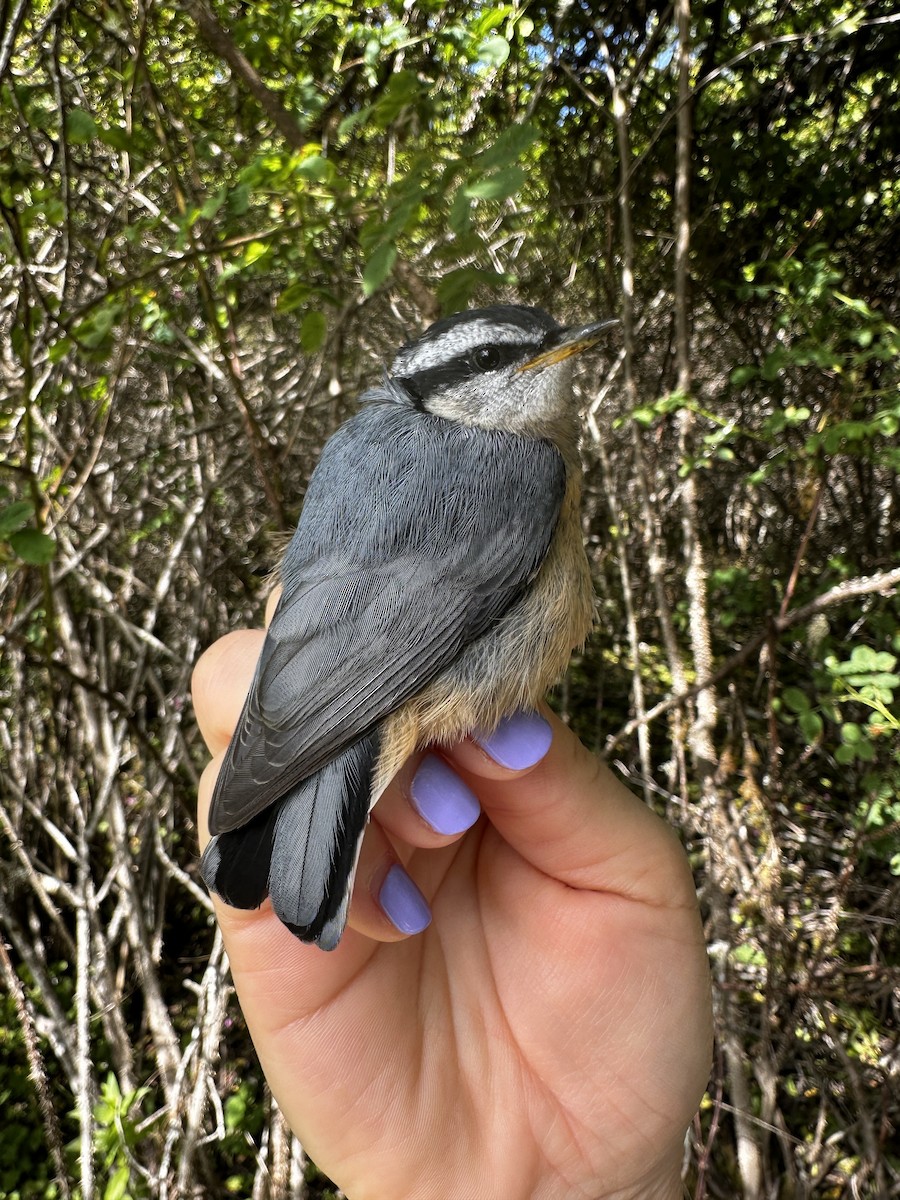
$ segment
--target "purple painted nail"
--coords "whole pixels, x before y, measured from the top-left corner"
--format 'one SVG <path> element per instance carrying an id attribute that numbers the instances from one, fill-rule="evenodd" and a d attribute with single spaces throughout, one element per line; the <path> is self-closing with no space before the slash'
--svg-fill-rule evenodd
<path id="1" fill-rule="evenodd" d="M 477 798 L 461 779 L 442 759 L 432 754 L 426 754 L 417 770 L 410 785 L 410 798 L 415 808 L 430 827 L 440 834 L 449 835 L 461 833 L 471 827 L 479 817 L 481 809 Z"/>
<path id="2" fill-rule="evenodd" d="M 378 899 L 384 913 L 400 932 L 407 934 L 416 934 L 424 930 L 431 922 L 431 912 L 422 894 L 402 867 L 397 864 L 390 868 L 381 887 Z"/>
<path id="3" fill-rule="evenodd" d="M 534 765 L 542 759 L 549 749 L 552 741 L 552 729 L 548 722 L 538 713 L 522 711 L 502 720 L 494 731 L 487 733 L 476 731 L 472 734 L 473 740 L 498 764 L 511 770 L 521 770 Z"/>

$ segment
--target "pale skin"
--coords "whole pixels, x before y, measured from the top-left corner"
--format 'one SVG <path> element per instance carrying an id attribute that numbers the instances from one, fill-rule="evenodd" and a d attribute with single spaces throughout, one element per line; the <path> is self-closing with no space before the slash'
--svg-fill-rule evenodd
<path id="1" fill-rule="evenodd" d="M 238 996 L 265 1075 L 286 1118 L 309 1154 L 353 1200 L 675 1200 L 683 1195 L 680 1174 L 684 1136 L 703 1094 L 710 1062 L 711 1010 L 707 962 L 691 873 L 675 833 L 633 795 L 547 711 L 553 735 L 549 751 L 524 772 L 504 769 L 471 740 L 439 752 L 481 801 L 483 816 L 461 837 L 436 834 L 408 799 L 416 758 L 406 765 L 378 802 L 364 840 L 347 932 L 331 954 L 298 942 L 267 905 L 248 913 L 215 902 Z M 245 629 L 228 635 L 208 649 L 195 670 L 193 693 L 198 720 L 211 755 L 200 789 L 201 844 L 213 783 L 261 650 L 263 631 Z M 423 933 L 404 937 L 377 903 L 381 882 L 396 862 L 402 863 L 431 906 L 432 922 Z"/>

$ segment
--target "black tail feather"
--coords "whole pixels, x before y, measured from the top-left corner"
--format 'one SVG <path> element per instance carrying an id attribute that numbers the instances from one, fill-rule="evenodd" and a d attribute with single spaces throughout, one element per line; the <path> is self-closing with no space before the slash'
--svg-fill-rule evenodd
<path id="1" fill-rule="evenodd" d="M 236 908 L 256 908 L 270 894 L 275 913 L 301 940 L 318 944 L 322 949 L 334 949 L 345 927 L 357 856 L 369 811 L 372 775 L 378 751 L 379 739 L 377 731 L 353 745 L 283 798 L 243 826 L 213 838 L 201 859 L 200 869 L 207 886 Z"/>
<path id="2" fill-rule="evenodd" d="M 268 894 L 268 881 L 279 803 L 256 816 L 238 830 L 213 837 L 206 848 L 200 862 L 200 873 L 209 889 L 216 892 L 227 904 L 240 909 L 252 909 L 260 906 Z"/>

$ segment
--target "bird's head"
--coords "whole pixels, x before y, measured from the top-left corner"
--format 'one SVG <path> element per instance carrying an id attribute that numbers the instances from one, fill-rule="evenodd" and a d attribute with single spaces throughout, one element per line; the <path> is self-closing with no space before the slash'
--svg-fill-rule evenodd
<path id="1" fill-rule="evenodd" d="M 390 374 L 418 409 L 465 424 L 567 442 L 575 438 L 576 416 L 572 399 L 571 373 L 574 356 L 597 344 L 614 320 L 568 327 L 560 326 L 541 308 L 499 305 L 463 312 L 436 322 L 420 337 L 400 349 Z"/>

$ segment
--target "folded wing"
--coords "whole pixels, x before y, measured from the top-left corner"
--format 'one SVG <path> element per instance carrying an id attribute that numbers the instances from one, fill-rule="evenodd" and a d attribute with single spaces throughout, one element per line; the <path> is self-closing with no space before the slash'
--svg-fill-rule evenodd
<path id="1" fill-rule="evenodd" d="M 211 832 L 222 833 L 241 826 L 374 728 L 385 717 L 432 680 L 511 606 L 540 568 L 554 532 L 565 487 L 565 468 L 558 450 L 549 442 L 460 425 L 384 400 L 364 407 L 329 440 L 309 485 L 299 525 L 282 566 L 283 592 L 271 622 L 252 685 L 216 785 L 210 816 Z"/>

